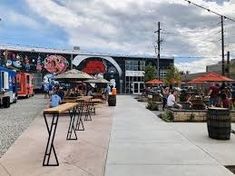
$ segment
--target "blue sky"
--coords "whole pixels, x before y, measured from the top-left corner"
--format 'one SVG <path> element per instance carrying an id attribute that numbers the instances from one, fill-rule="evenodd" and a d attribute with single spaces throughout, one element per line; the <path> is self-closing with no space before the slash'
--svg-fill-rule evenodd
<path id="1" fill-rule="evenodd" d="M 206 65 L 216 63 L 221 60 L 220 29 L 219 18 L 206 11 L 203 11 L 187 3 L 183 0 L 123 0 L 119 1 L 113 0 L 19 0 L 1 0 L 0 3 L 0 30 L 0 44 L 7 44 L 39 47 L 71 49 L 75 46 L 80 46 L 82 51 L 119 54 L 128 55 L 155 55 L 154 50 L 155 41 L 157 37 L 154 33 L 158 21 L 161 21 L 162 35 L 163 42 L 161 48 L 161 54 L 164 56 L 174 56 L 176 65 L 181 70 L 195 72 L 205 71 Z M 192 2 L 197 3 L 220 13 L 234 18 L 235 0 L 228 0 L 224 1 L 220 0 L 192 0 Z M 235 38 L 234 23 L 227 21 L 225 23 L 226 51 L 230 50 L 232 56 L 234 56 L 235 49 Z"/>
<path id="2" fill-rule="evenodd" d="M 68 38 L 66 32 L 61 28 L 51 23 L 32 11 L 28 4 L 23 0 L 13 1 L 15 0 L 6 0 L 0 2 L 0 17 L 3 19 L 0 23 L 0 42 L 4 44 L 17 44 L 21 45 L 55 48 L 68 48 Z"/>

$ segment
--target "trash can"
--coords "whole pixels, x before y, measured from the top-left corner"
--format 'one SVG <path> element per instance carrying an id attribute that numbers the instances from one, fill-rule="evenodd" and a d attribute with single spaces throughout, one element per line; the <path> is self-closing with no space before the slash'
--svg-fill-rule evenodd
<path id="1" fill-rule="evenodd" d="M 108 105 L 111 106 L 116 106 L 116 95 L 108 95 Z"/>
<path id="2" fill-rule="evenodd" d="M 2 104 L 3 108 L 9 108 L 10 106 L 10 97 L 8 96 L 6 96 L 2 98 Z"/>
<path id="3" fill-rule="evenodd" d="M 217 139 L 226 140 L 230 139 L 231 127 L 231 122 L 230 111 L 228 108 L 224 108 L 215 107 L 211 108 L 208 108 L 207 119 L 207 125 L 209 137 L 212 138 Z"/>

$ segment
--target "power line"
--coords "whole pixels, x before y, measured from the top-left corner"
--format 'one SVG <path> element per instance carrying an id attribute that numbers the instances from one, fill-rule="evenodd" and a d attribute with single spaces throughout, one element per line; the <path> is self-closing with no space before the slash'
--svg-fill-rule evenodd
<path id="1" fill-rule="evenodd" d="M 174 56 L 174 58 L 220 58 L 217 56 Z"/>
<path id="2" fill-rule="evenodd" d="M 187 0 L 183 0 L 187 2 L 188 2 L 188 3 L 198 7 L 202 9 L 207 10 L 207 11 L 212 13 L 218 16 L 223 16 L 225 20 L 226 19 L 227 19 L 233 22 L 235 22 L 235 19 L 231 18 L 221 14 L 210 9 L 202 6 L 198 4 L 191 2 L 193 1 Z"/>
<path id="3" fill-rule="evenodd" d="M 208 11 L 209 12 L 210 12 L 220 17 L 221 21 L 220 24 L 221 22 L 221 43 L 222 59 L 222 74 L 223 76 L 225 72 L 224 59 L 224 20 L 227 19 L 233 22 L 235 22 L 235 20 L 229 17 L 223 15 L 217 12 L 213 11 L 198 4 L 192 2 L 188 0 L 183 0 L 187 2 L 188 2 L 188 3 L 200 8 Z"/>

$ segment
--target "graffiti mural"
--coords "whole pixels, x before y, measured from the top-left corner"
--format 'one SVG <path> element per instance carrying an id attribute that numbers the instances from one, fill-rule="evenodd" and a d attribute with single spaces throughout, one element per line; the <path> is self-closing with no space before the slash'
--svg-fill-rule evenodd
<path id="1" fill-rule="evenodd" d="M 58 74 L 63 73 L 67 69 L 69 64 L 68 62 L 63 56 L 59 55 L 51 55 L 47 57 L 46 57 L 44 61 L 44 67 L 49 73 L 53 73 Z"/>
<path id="2" fill-rule="evenodd" d="M 69 66 L 69 62 L 68 61 L 64 56 L 51 54 L 51 55 L 45 53 L 45 54 L 25 52 L 10 51 L 6 50 L 1 50 L 0 53 L 0 65 L 5 66 L 11 69 L 15 69 L 28 72 L 35 73 L 37 72 L 45 74 L 49 73 L 54 74 L 59 74 L 67 70 Z"/>
<path id="3" fill-rule="evenodd" d="M 88 60 L 85 65 L 83 69 L 82 70 L 82 71 L 92 75 L 95 75 L 100 73 L 104 74 L 107 70 L 106 65 L 103 61 L 99 60 Z"/>

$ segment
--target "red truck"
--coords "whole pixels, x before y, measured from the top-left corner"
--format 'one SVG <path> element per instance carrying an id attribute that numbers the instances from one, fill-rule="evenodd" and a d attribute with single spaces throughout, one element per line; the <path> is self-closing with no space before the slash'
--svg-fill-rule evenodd
<path id="1" fill-rule="evenodd" d="M 32 80 L 33 78 L 31 74 L 23 72 L 18 72 L 16 76 L 17 80 L 17 83 L 18 87 L 17 85 L 18 90 L 17 91 L 18 97 L 27 97 L 27 98 L 34 95 Z"/>

